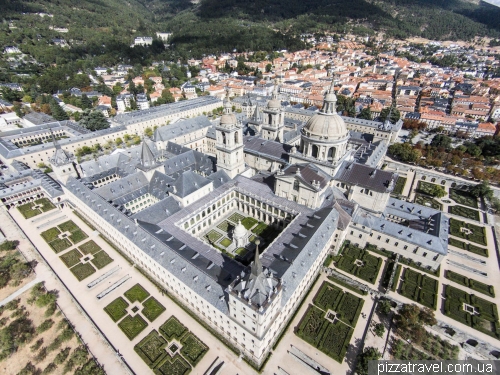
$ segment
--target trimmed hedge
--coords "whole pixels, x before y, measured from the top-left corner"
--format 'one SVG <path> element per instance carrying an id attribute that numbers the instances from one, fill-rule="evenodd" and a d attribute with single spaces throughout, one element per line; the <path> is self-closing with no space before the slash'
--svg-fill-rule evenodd
<path id="1" fill-rule="evenodd" d="M 150 295 L 150 294 L 138 283 L 124 293 L 124 296 L 132 303 L 137 302 L 135 301 L 142 302 Z"/>
<path id="2" fill-rule="evenodd" d="M 129 305 L 127 301 L 121 297 L 118 297 L 105 307 L 104 310 L 110 317 L 114 322 L 116 322 L 125 316 L 127 313 L 126 309 Z"/>
<path id="3" fill-rule="evenodd" d="M 483 294 L 488 295 L 493 298 L 495 297 L 494 286 L 492 285 L 488 285 L 479 281 L 478 281 L 448 270 L 445 274 L 446 278 L 464 286 L 468 287 Z"/>
<path id="4" fill-rule="evenodd" d="M 134 350 L 149 367 L 153 369 L 169 354 L 165 350 L 168 343 L 156 330 L 153 330 L 137 344 L 134 346 Z"/>
<path id="5" fill-rule="evenodd" d="M 97 271 L 95 269 L 90 263 L 86 263 L 84 264 L 80 263 L 75 266 L 71 268 L 69 269 L 80 282 Z"/>
<path id="6" fill-rule="evenodd" d="M 406 268 L 404 273 L 403 280 L 399 289 L 399 293 L 404 296 L 427 307 L 437 310 L 437 296 L 439 285 L 439 281 L 424 274 L 421 274 L 411 269 Z"/>
<path id="7" fill-rule="evenodd" d="M 180 340 L 183 335 L 187 332 L 187 328 L 174 316 L 171 316 L 163 325 L 159 327 L 161 333 L 167 340 L 171 340 L 175 338 L 175 339 Z"/>
<path id="8" fill-rule="evenodd" d="M 77 249 L 73 249 L 65 254 L 60 256 L 60 258 L 67 267 L 70 268 L 74 266 L 80 262 L 80 257 L 81 259 L 82 255 Z"/>
<path id="9" fill-rule="evenodd" d="M 369 252 L 349 244 L 344 249 L 339 260 L 336 265 L 336 267 L 348 273 L 358 277 L 372 284 L 374 284 L 377 278 L 382 261 L 380 257 L 373 256 Z M 361 260 L 364 264 L 360 266 L 356 264 L 356 260 Z"/>
<path id="10" fill-rule="evenodd" d="M 480 216 L 479 211 L 469 208 L 457 205 L 458 206 L 448 206 L 448 212 L 452 214 L 460 216 L 471 219 L 472 220 L 480 221 Z"/>
<path id="11" fill-rule="evenodd" d="M 395 292 L 399 283 L 400 276 L 402 268 L 403 267 L 399 264 L 398 263 L 394 277 L 392 286 L 391 287 L 391 291 Z"/>
<path id="12" fill-rule="evenodd" d="M 105 251 L 100 251 L 96 253 L 95 253 L 93 258 L 91 261 L 94 266 L 98 269 L 102 269 L 103 268 L 114 261 Z"/>
<path id="13" fill-rule="evenodd" d="M 362 295 L 366 295 L 369 293 L 366 291 L 361 289 L 347 283 L 340 279 L 336 278 L 332 276 L 328 276 L 327 279 L 342 286 L 350 290 Z"/>
<path id="14" fill-rule="evenodd" d="M 143 307 L 142 314 L 151 322 L 152 322 L 162 314 L 166 309 L 164 306 L 153 297 L 149 297 L 143 304 L 144 308 Z"/>
<path id="15" fill-rule="evenodd" d="M 450 222 L 449 233 L 454 236 L 465 239 L 469 240 L 469 241 L 477 243 L 481 245 L 487 246 L 486 232 L 484 227 L 475 225 L 451 218 L 450 217 Z M 465 228 L 471 231 L 471 234 L 467 234 L 460 229 Z"/>
<path id="16" fill-rule="evenodd" d="M 128 315 L 117 324 L 120 328 L 131 341 L 144 330 L 148 325 L 146 321 L 138 314 L 134 316 Z"/>
<path id="17" fill-rule="evenodd" d="M 89 240 L 91 241 L 86 242 L 78 247 L 81 252 L 86 255 L 89 254 L 94 254 L 102 250 L 93 240 Z"/>
<path id="18" fill-rule="evenodd" d="M 191 332 L 187 333 L 189 334 L 184 335 L 181 341 L 182 345 L 181 352 L 182 356 L 194 367 L 199 363 L 208 350 L 208 347 Z"/>
<path id="19" fill-rule="evenodd" d="M 451 245 L 459 248 L 465 250 L 469 251 L 473 253 L 481 256 L 488 257 L 488 249 L 484 248 L 471 244 L 466 243 L 460 240 L 454 239 L 456 238 L 449 237 L 448 242 Z"/>

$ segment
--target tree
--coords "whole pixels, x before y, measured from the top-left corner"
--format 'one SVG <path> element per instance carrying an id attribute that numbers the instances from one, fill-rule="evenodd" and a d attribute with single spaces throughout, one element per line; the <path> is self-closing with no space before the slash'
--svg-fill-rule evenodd
<path id="1" fill-rule="evenodd" d="M 68 120 L 69 118 L 68 114 L 64 111 L 62 107 L 54 100 L 56 99 L 52 99 L 50 103 L 50 107 L 52 115 L 56 120 L 60 121 L 64 120 Z"/>
<path id="2" fill-rule="evenodd" d="M 433 310 L 427 307 L 424 307 L 420 309 L 419 315 L 419 319 L 420 323 L 425 325 L 432 326 L 438 323 L 437 322 L 437 321 Z"/>
<path id="3" fill-rule="evenodd" d="M 104 115 L 101 111 L 88 111 L 88 110 L 83 113 L 83 117 L 80 121 L 79 124 L 89 130 L 93 131 L 105 129 L 111 127 L 108 121 Z"/>
<path id="4" fill-rule="evenodd" d="M 424 130 L 427 126 L 427 124 L 425 122 L 419 121 L 415 119 L 404 119 L 402 128 L 404 129 L 413 130 Z"/>
<path id="5" fill-rule="evenodd" d="M 450 149 L 452 141 L 450 137 L 447 136 L 442 134 L 437 134 L 439 135 L 434 136 L 430 144 L 432 146 L 437 147 L 439 148 Z"/>
<path id="6" fill-rule="evenodd" d="M 442 186 L 433 184 L 431 188 L 428 190 L 427 191 L 428 194 L 434 197 L 441 198 L 447 195 L 447 193 L 445 189 Z"/>
<path id="7" fill-rule="evenodd" d="M 389 115 L 390 112 L 391 114 L 390 119 L 389 119 L 392 124 L 396 123 L 400 118 L 401 116 L 399 111 L 396 107 L 388 107 L 383 109 L 382 110 L 379 117 L 379 118 L 381 122 L 385 122 L 387 119 Z M 391 108 L 392 108 L 392 112 L 391 109 Z"/>
<path id="8" fill-rule="evenodd" d="M 271 72 L 272 68 L 272 64 L 268 63 L 265 68 L 265 70 L 267 73 Z"/>
<path id="9" fill-rule="evenodd" d="M 482 181 L 481 183 L 476 185 L 469 190 L 470 193 L 477 198 L 481 197 L 490 200 L 493 198 L 493 191 L 489 185 L 487 181 Z"/>
<path id="10" fill-rule="evenodd" d="M 85 94 L 82 94 L 81 101 L 82 109 L 91 109 L 93 106 L 92 102 L 89 97 Z"/>
<path id="11" fill-rule="evenodd" d="M 115 141 L 115 143 L 118 147 L 119 146 L 124 143 L 123 142 L 122 138 L 118 137 Z"/>
<path id="12" fill-rule="evenodd" d="M 383 336 L 385 332 L 385 328 L 383 324 L 381 323 L 379 323 L 375 325 L 374 330 L 375 334 L 379 337 L 383 337 Z"/>
<path id="13" fill-rule="evenodd" d="M 378 311 L 383 314 L 387 316 L 390 312 L 392 307 L 390 301 L 386 299 L 382 299 L 378 304 Z"/>
<path id="14" fill-rule="evenodd" d="M 175 102 L 175 99 L 172 94 L 168 89 L 163 89 L 162 92 L 161 96 L 165 101 L 165 103 L 171 103 Z"/>
<path id="15" fill-rule="evenodd" d="M 382 356 L 378 349 L 373 347 L 366 347 L 363 352 L 364 353 L 359 354 L 357 358 L 356 370 L 355 370 L 357 374 L 362 375 L 367 375 L 368 373 L 368 367 L 369 361 L 374 360 L 379 360 Z"/>
<path id="16" fill-rule="evenodd" d="M 151 127 L 147 127 L 146 129 L 145 127 L 144 134 L 145 135 L 150 138 L 153 136 L 153 131 Z"/>
<path id="17" fill-rule="evenodd" d="M 366 107 L 361 110 L 358 116 L 358 118 L 359 118 L 367 120 L 372 120 L 372 113 L 369 107 Z"/>

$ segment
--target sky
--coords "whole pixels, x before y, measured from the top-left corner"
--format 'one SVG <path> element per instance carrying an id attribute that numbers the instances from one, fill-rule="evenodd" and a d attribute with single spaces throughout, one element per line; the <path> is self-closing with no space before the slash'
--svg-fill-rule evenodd
<path id="1" fill-rule="evenodd" d="M 500 7 L 500 0 L 484 0 L 484 1 L 489 3 Z"/>

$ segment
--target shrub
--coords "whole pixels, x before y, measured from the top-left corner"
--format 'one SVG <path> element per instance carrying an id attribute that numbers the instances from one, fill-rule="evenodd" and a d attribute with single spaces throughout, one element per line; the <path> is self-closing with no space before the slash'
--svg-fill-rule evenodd
<path id="1" fill-rule="evenodd" d="M 39 325 L 36 329 L 36 332 L 39 334 L 44 332 L 51 328 L 53 326 L 54 322 L 52 319 L 47 319 Z"/>
<path id="2" fill-rule="evenodd" d="M 130 340 L 132 340 L 147 327 L 148 324 L 146 322 L 140 315 L 131 316 L 127 315 L 118 325 L 120 328 Z"/>
<path id="3" fill-rule="evenodd" d="M 104 308 L 105 312 L 109 315 L 114 322 L 116 322 L 122 318 L 127 314 L 126 309 L 129 305 L 122 297 L 118 297 Z"/>
<path id="4" fill-rule="evenodd" d="M 113 262 L 113 259 L 104 251 L 100 251 L 96 253 L 95 252 L 94 257 L 91 261 L 94 266 L 98 269 L 102 269 L 103 268 L 107 265 Z"/>
<path id="5" fill-rule="evenodd" d="M 151 322 L 152 322 L 166 310 L 164 306 L 160 303 L 153 297 L 148 298 L 143 304 L 144 308 L 141 313 Z"/>
<path id="6" fill-rule="evenodd" d="M 54 363 L 58 365 L 62 364 L 68 357 L 71 349 L 68 347 L 66 347 L 66 348 L 62 350 L 56 355 L 54 359 Z"/>

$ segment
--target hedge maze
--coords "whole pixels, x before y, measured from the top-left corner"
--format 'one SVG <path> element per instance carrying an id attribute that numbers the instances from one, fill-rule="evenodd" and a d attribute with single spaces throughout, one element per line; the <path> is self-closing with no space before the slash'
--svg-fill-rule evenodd
<path id="1" fill-rule="evenodd" d="M 454 236 L 468 240 L 479 244 L 487 247 L 486 233 L 485 228 L 477 225 L 466 223 L 462 221 L 450 218 L 450 226 L 449 233 Z"/>
<path id="2" fill-rule="evenodd" d="M 321 286 L 313 301 L 314 305 L 310 305 L 296 329 L 295 333 L 304 340 L 337 361 L 342 363 L 355 327 L 363 306 L 364 300 L 348 292 L 346 292 L 334 285 L 328 282 L 324 282 Z"/>
<path id="3" fill-rule="evenodd" d="M 488 285 L 484 283 L 466 277 L 460 274 L 447 270 L 445 274 L 446 278 L 474 290 L 489 296 L 493 298 L 495 297 L 494 287 L 492 285 Z"/>
<path id="4" fill-rule="evenodd" d="M 183 325 L 179 321 L 175 316 L 172 316 L 160 327 L 159 332 L 155 330 L 152 331 L 134 347 L 135 351 L 154 372 L 159 375 L 187 375 L 201 360 L 209 349 L 204 343 Z"/>
<path id="5" fill-rule="evenodd" d="M 437 309 L 437 298 L 439 283 L 436 279 L 432 278 L 427 275 L 419 273 L 409 268 L 406 268 L 404 274 L 399 290 L 400 294 L 412 300 L 435 310 Z"/>
<path id="6" fill-rule="evenodd" d="M 335 266 L 343 271 L 358 277 L 370 283 L 374 284 L 376 280 L 382 263 L 382 259 L 372 255 L 367 251 L 361 249 L 349 243 L 344 249 L 339 260 Z"/>
<path id="7" fill-rule="evenodd" d="M 132 316 L 128 315 L 122 320 L 117 324 L 120 328 L 131 341 L 141 332 L 147 327 L 147 323 L 139 314 Z"/>
<path id="8" fill-rule="evenodd" d="M 500 339 L 500 328 L 498 320 L 498 313 L 496 304 L 490 302 L 476 296 L 465 292 L 449 285 L 445 285 L 444 314 L 458 321 L 475 329 L 498 339 Z"/>

